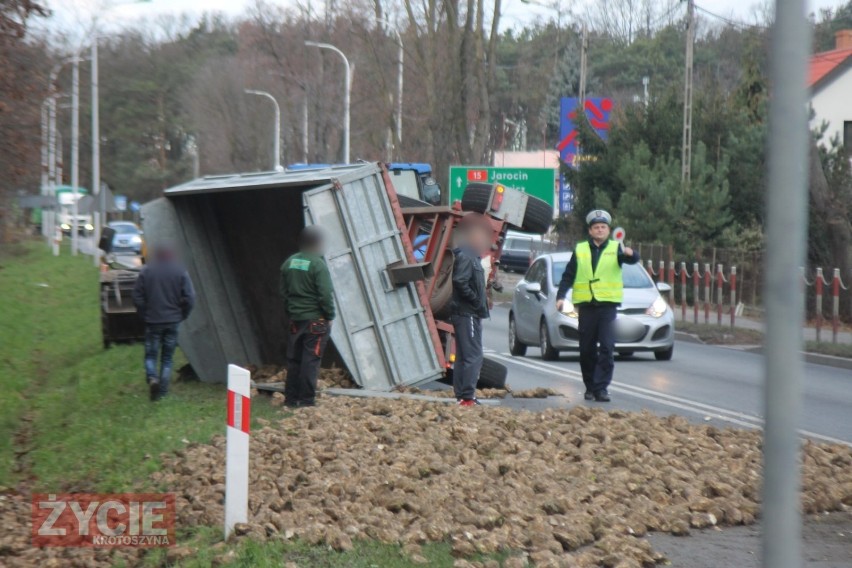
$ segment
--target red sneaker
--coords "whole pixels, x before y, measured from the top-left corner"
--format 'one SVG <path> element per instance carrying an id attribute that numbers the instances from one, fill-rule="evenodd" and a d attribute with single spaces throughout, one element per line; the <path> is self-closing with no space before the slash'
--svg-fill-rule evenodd
<path id="1" fill-rule="evenodd" d="M 468 399 L 463 399 L 457 402 L 458 406 L 463 407 L 471 407 L 476 405 L 477 404 L 474 400 Z"/>

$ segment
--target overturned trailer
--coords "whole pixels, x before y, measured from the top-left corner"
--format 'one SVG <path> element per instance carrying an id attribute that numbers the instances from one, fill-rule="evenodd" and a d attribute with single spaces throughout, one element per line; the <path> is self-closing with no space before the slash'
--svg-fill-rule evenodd
<path id="1" fill-rule="evenodd" d="M 285 258 L 297 251 L 297 235 L 306 224 L 322 225 L 328 235 L 326 257 L 333 281 L 338 317 L 332 328 L 333 357 L 338 356 L 361 388 L 384 391 L 445 378 L 453 363 L 452 326 L 435 318 L 447 296 L 436 292 L 437 283 L 447 286 L 446 268 L 439 279 L 435 272 L 451 242 L 448 232 L 462 215 L 461 208 L 402 209 L 386 170 L 378 163 L 302 171 L 208 176 L 166 190 L 164 197 L 142 206 L 143 226 L 151 241 L 168 240 L 181 251 L 198 292 L 197 307 L 181 329 L 180 344 L 202 381 L 224 382 L 227 364 L 284 363 L 288 325 L 278 293 L 279 267 Z M 494 226 L 494 255 L 496 260 L 509 222 L 501 219 L 519 215 L 517 207 L 506 208 L 505 213 L 490 211 Z M 412 242 L 419 232 L 429 237 L 426 256 L 417 254 Z M 432 232 L 437 223 L 419 223 L 423 215 L 437 215 L 444 230 Z M 485 371 L 505 381 L 505 369 L 492 363 Z"/>

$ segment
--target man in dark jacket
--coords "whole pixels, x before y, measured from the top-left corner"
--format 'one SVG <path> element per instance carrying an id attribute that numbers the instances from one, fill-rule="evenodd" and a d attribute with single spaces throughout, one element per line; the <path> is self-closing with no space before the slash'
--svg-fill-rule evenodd
<path id="1" fill-rule="evenodd" d="M 290 322 L 290 332 L 288 344 L 288 368 L 285 386 L 285 405 L 292 407 L 315 405 L 317 377 L 323 353 L 328 341 L 332 321 L 335 317 L 335 310 L 330 272 L 323 257 L 324 241 L 321 229 L 317 226 L 309 226 L 302 230 L 299 238 L 300 251 L 287 259 L 281 266 L 279 290 L 285 307 L 285 312 Z"/>
<path id="2" fill-rule="evenodd" d="M 469 213 L 461 221 L 458 227 L 462 241 L 459 247 L 454 250 L 452 310 L 451 321 L 454 327 L 456 357 L 453 372 L 453 384 L 455 395 L 460 406 L 473 406 L 479 404 L 475 396 L 475 391 L 483 361 L 482 330 L 481 320 L 490 316 L 486 293 L 486 278 L 480 257 L 489 250 L 493 234 L 493 230 L 487 218 L 477 213 Z"/>
<path id="3" fill-rule="evenodd" d="M 185 267 L 178 261 L 173 249 L 169 245 L 161 244 L 153 249 L 153 261 L 142 269 L 136 282 L 133 293 L 133 300 L 138 314 L 146 324 L 145 339 L 145 361 L 146 376 L 152 401 L 158 400 L 167 394 L 171 375 L 173 357 L 177 344 L 179 323 L 187 318 L 194 307 L 195 295 L 193 285 Z M 160 368 L 158 374 L 157 367 L 158 354 L 160 359 Z"/>

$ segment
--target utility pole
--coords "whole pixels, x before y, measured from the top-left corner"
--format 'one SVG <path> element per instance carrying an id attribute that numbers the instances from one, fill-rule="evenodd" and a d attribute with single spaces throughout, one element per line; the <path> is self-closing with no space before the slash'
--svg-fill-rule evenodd
<path id="1" fill-rule="evenodd" d="M 690 182 L 691 174 L 692 119 L 693 79 L 693 58 L 694 36 L 694 0 L 686 0 L 687 4 L 686 54 L 685 61 L 684 113 L 682 152 L 682 189 L 687 190 Z"/>
<path id="2" fill-rule="evenodd" d="M 309 163 L 309 101 L 308 90 L 306 84 L 303 84 L 303 95 L 302 118 L 302 137 L 303 157 L 303 161 L 305 164 Z"/>
<path id="3" fill-rule="evenodd" d="M 71 228 L 72 236 L 72 255 L 76 256 L 78 252 L 79 222 L 78 201 L 80 196 L 79 193 L 79 67 L 80 57 L 75 55 L 73 60 L 72 75 L 72 123 L 71 146 L 71 179 L 73 200 Z"/>
<path id="4" fill-rule="evenodd" d="M 92 236 L 92 254 L 95 267 L 100 266 L 100 256 L 97 252 L 97 244 L 101 233 L 102 215 L 104 224 L 106 220 L 105 194 L 101 192 L 100 149 L 99 104 L 99 67 L 98 40 L 97 31 L 95 31 L 91 47 L 91 132 L 92 148 L 91 152 L 92 168 L 92 194 L 95 200 L 94 223 L 94 232 Z"/>
<path id="5" fill-rule="evenodd" d="M 49 134 L 49 130 L 48 111 L 51 97 L 49 96 L 43 100 L 41 107 L 41 120 L 40 124 L 41 132 L 41 156 L 40 195 L 45 196 L 48 194 L 48 167 L 48 158 L 49 152 L 48 148 Z M 52 236 L 48 231 L 48 226 L 46 216 L 46 208 L 42 206 L 41 222 L 42 236 L 46 237 L 49 243 Z"/>
<path id="6" fill-rule="evenodd" d="M 808 210 L 808 91 L 806 84 L 811 42 L 811 29 L 804 0 L 776 0 L 775 5 L 775 21 L 771 34 L 770 83 L 773 87 L 769 110 L 768 161 L 768 185 L 766 193 L 766 246 L 763 293 L 766 322 L 764 365 L 764 393 L 765 424 L 763 436 L 762 532 L 763 566 L 774 568 L 799 568 L 805 563 L 802 551 L 801 472 L 801 436 L 799 431 L 802 403 L 802 388 L 806 375 L 802 354 L 805 309 L 804 292 L 799 279 L 792 277 L 806 261 Z"/>
<path id="7" fill-rule="evenodd" d="M 588 35 L 587 27 L 584 22 L 582 30 L 580 65 L 579 100 L 579 106 L 583 110 L 586 96 L 587 68 Z"/>

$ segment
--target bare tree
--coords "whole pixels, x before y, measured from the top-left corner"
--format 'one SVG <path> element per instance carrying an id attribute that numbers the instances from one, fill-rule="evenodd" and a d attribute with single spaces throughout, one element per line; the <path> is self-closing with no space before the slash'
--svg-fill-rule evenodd
<path id="1" fill-rule="evenodd" d="M 608 36 L 617 42 L 630 45 L 639 36 L 649 37 L 657 30 L 673 23 L 683 13 L 679 11 L 680 0 L 598 0 L 589 8 L 587 17 L 590 25 L 595 31 Z"/>
<path id="2" fill-rule="evenodd" d="M 442 174 L 449 163 L 480 163 L 488 161 L 492 129 L 491 118 L 491 90 L 494 84 L 496 65 L 496 47 L 499 36 L 501 0 L 492 0 L 487 7 L 485 0 L 468 0 L 463 4 L 458 0 L 427 0 L 423 3 L 405 0 L 405 7 L 418 64 L 423 71 L 421 82 L 424 86 L 429 119 L 426 135 L 436 164 L 436 170 Z"/>

